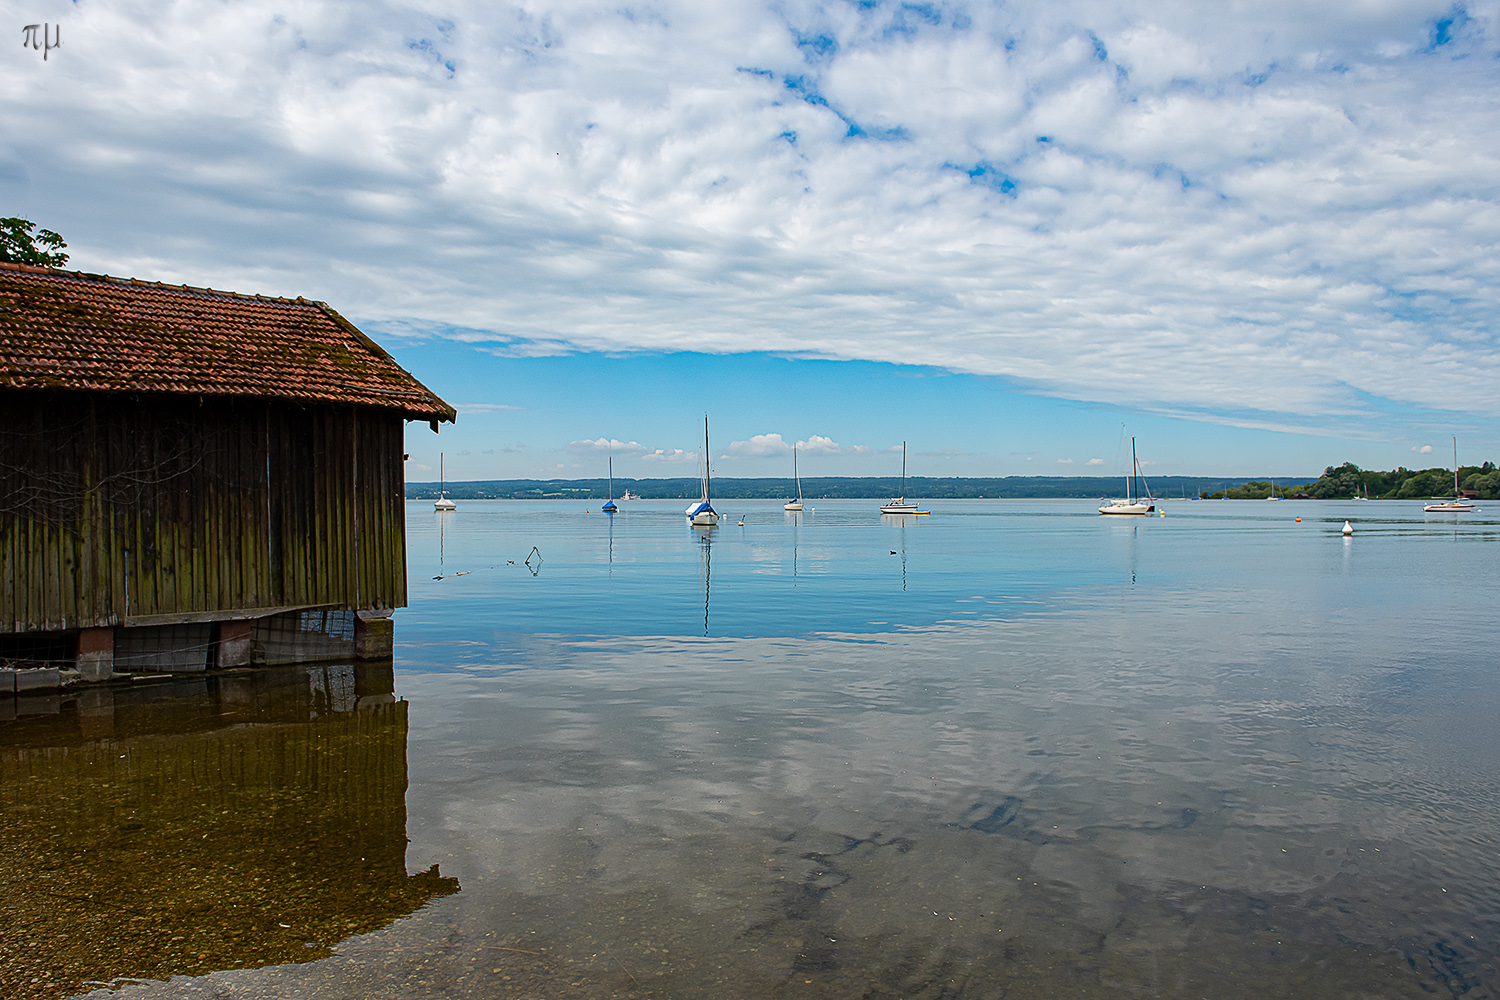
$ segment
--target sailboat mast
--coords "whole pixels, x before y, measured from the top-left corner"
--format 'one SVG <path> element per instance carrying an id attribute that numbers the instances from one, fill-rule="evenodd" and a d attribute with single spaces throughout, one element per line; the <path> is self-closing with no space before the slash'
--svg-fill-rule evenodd
<path id="1" fill-rule="evenodd" d="M 705 425 L 703 451 L 704 456 L 702 473 L 703 481 L 703 498 L 706 503 L 709 499 L 710 493 L 709 448 L 708 417 L 705 413 Z"/>
<path id="2" fill-rule="evenodd" d="M 1135 439 L 1132 435 L 1132 478 L 1127 480 L 1127 502 L 1132 502 L 1131 486 L 1134 479 L 1139 477 L 1138 464 L 1136 453 L 1136 444 Z"/>
<path id="3" fill-rule="evenodd" d="M 1456 435 L 1453 438 L 1454 462 L 1454 495 L 1455 501 L 1458 501 L 1459 495 L 1458 461 L 1456 447 Z"/>
<path id="4" fill-rule="evenodd" d="M 903 457 L 903 463 L 901 497 L 904 503 L 906 496 L 906 442 L 903 441 L 902 451 Z"/>
<path id="5" fill-rule="evenodd" d="M 440 498 L 445 494 L 445 480 L 444 457 L 444 453 L 440 453 Z"/>
<path id="6" fill-rule="evenodd" d="M 797 466 L 797 449 L 794 442 L 794 482 L 796 490 L 796 499 L 800 502 L 802 498 L 800 484 L 800 477 Z"/>

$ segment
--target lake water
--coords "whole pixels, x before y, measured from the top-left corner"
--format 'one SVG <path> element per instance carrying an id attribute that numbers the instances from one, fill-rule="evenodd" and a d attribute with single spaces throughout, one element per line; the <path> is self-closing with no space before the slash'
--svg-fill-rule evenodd
<path id="1" fill-rule="evenodd" d="M 682 502 L 626 502 L 612 519 L 586 503 L 467 502 L 451 515 L 408 505 L 410 607 L 398 613 L 395 671 L 334 666 L 185 682 L 151 699 L 69 703 L 0 726 L 0 844 L 10 861 L 0 928 L 0 993 L 60 998 L 108 982 L 120 997 L 1331 997 L 1496 997 L 1500 985 L 1500 515 L 1441 517 L 1393 502 L 1166 502 L 1163 517 L 1103 519 L 1086 500 L 934 502 L 930 518 L 882 518 L 872 502 L 822 501 L 798 517 L 769 502 L 724 503 L 725 522 L 707 532 L 685 526 Z"/>

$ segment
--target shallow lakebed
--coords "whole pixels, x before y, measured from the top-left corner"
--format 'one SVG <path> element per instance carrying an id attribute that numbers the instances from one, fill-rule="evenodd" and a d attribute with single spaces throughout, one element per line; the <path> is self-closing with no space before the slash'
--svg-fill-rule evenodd
<path id="1" fill-rule="evenodd" d="M 175 682 L 176 695 L 44 708 L 0 726 L 0 821 L 4 822 L 6 995 L 63 997 L 110 985 L 120 997 L 1059 997 L 1493 996 L 1500 988 L 1500 670 L 1500 517 L 1433 518 L 1399 503 L 1169 502 L 1164 517 L 1108 520 L 1083 501 L 970 501 L 933 504 L 930 518 L 882 518 L 870 503 L 822 502 L 798 517 L 772 503 L 726 502 L 727 519 L 707 533 L 685 526 L 680 503 L 637 501 L 609 519 L 587 503 L 467 502 L 448 515 L 408 505 L 410 608 L 398 613 L 394 671 L 335 665 Z"/>

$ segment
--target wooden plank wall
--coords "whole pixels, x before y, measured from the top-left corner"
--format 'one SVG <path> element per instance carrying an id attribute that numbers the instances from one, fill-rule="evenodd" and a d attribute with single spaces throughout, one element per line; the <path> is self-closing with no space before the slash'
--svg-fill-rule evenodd
<path id="1" fill-rule="evenodd" d="M 115 625 L 127 618 L 308 606 L 360 609 L 405 606 L 403 419 L 394 411 L 186 397 L 0 391 L 0 633 Z"/>

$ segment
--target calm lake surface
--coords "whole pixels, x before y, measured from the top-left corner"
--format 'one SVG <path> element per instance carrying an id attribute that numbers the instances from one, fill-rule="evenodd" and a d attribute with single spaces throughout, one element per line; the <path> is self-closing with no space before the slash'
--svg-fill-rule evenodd
<path id="1" fill-rule="evenodd" d="M 1500 978 L 1500 510 L 1443 518 L 1399 502 L 1166 502 L 1163 517 L 1101 518 L 1091 501 L 936 501 L 928 518 L 882 518 L 872 501 L 817 501 L 799 517 L 770 502 L 727 501 L 717 529 L 688 528 L 681 502 L 627 502 L 612 519 L 585 503 L 466 502 L 450 515 L 408 505 L 410 606 L 397 614 L 395 671 L 334 665 L 183 682 L 153 700 L 65 701 L 0 724 L 0 844 L 9 860 L 0 942 L 6 996 L 233 997 L 1497 997 Z"/>

